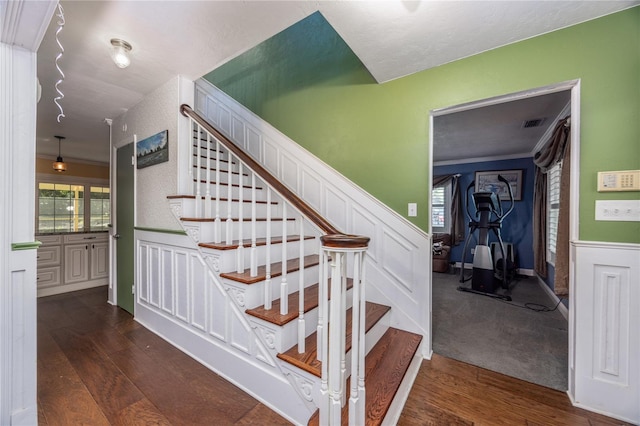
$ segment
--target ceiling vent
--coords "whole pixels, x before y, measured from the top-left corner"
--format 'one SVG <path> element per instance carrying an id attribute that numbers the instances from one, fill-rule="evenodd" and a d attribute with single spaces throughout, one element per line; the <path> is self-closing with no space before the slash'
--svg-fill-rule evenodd
<path id="1" fill-rule="evenodd" d="M 539 118 L 535 119 L 525 120 L 522 124 L 522 128 L 530 128 L 539 127 L 544 123 L 545 119 L 546 118 Z"/>

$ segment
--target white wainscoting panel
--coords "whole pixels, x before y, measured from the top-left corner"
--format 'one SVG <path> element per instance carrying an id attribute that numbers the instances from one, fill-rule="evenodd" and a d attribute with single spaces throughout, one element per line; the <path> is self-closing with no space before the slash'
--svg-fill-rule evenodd
<path id="1" fill-rule="evenodd" d="M 136 230 L 136 295 L 135 316 L 136 320 L 169 342 L 277 411 L 295 423 L 306 423 L 312 412 L 308 404 L 296 390 L 260 337 L 251 327 L 238 303 L 243 298 L 229 294 L 215 273 L 216 260 L 204 259 L 191 238 L 185 235 Z"/>
<path id="2" fill-rule="evenodd" d="M 590 242 L 577 242 L 575 246 L 576 253 L 575 290 L 575 318 L 576 340 L 575 363 L 575 393 L 574 398 L 576 405 L 633 423 L 640 423 L 640 245 Z"/>
<path id="3" fill-rule="evenodd" d="M 361 234 L 371 238 L 367 259 L 367 299 L 392 306 L 392 325 L 421 334 L 425 337 L 421 350 L 423 355 L 430 356 L 430 309 L 431 305 L 429 288 L 431 258 L 430 239 L 428 235 L 380 202 L 277 130 L 203 79 L 196 82 L 196 104 L 194 109 L 234 142 L 253 155 L 256 160 L 283 182 L 295 193 L 305 200 L 343 232 Z M 234 121 L 233 132 L 229 132 L 229 119 Z M 235 129 L 240 122 L 244 128 L 244 133 Z M 249 143 L 248 137 L 238 138 L 240 134 L 251 135 Z"/>

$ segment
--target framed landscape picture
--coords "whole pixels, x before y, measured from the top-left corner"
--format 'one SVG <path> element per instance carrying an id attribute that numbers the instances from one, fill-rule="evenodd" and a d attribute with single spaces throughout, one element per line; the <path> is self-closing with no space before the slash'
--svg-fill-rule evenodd
<path id="1" fill-rule="evenodd" d="M 140 169 L 168 161 L 169 160 L 168 141 L 168 130 L 165 130 L 147 138 L 137 142 L 136 147 L 137 169 Z"/>
<path id="2" fill-rule="evenodd" d="M 500 175 L 508 181 L 512 189 L 514 200 L 519 202 L 522 198 L 522 169 L 517 169 L 515 170 L 485 171 L 475 171 L 475 192 L 494 192 L 499 196 L 501 201 L 509 200 L 508 190 L 504 183 L 498 180 L 498 175 Z"/>

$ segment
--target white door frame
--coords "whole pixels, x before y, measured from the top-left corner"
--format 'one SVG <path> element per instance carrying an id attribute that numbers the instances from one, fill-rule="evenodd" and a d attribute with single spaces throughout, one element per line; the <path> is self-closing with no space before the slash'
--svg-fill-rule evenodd
<path id="1" fill-rule="evenodd" d="M 577 79 L 528 90 L 489 98 L 430 111 L 429 124 L 429 159 L 428 170 L 429 176 L 433 179 L 434 118 L 450 114 L 489 106 L 569 90 L 571 91 L 571 119 L 572 123 L 570 137 L 571 156 L 570 187 L 570 222 L 569 239 L 571 244 L 579 240 L 579 196 L 580 152 L 580 79 Z M 569 292 L 569 304 L 568 333 L 569 337 L 568 348 L 568 394 L 573 402 L 575 391 L 575 347 L 576 343 L 575 326 L 575 312 L 577 307 L 575 303 L 575 292 Z M 573 268 L 569 268 L 569 288 L 575 288 L 575 274 Z M 570 249 L 569 258 L 569 265 L 575 265 L 575 251 Z M 428 207 L 431 212 L 431 198 L 432 186 L 429 185 Z M 432 276 L 428 281 L 428 294 L 432 296 Z M 432 235 L 431 222 L 429 219 L 428 228 L 429 235 Z M 432 340 L 432 330 L 429 334 L 429 339 Z M 432 341 L 428 344 L 432 347 Z M 430 324 L 434 324 L 431 319 Z"/>

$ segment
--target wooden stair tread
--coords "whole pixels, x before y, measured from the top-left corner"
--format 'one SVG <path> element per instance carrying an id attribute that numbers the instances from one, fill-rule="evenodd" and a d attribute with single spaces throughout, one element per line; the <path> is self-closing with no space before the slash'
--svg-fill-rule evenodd
<path id="1" fill-rule="evenodd" d="M 418 348 L 423 336 L 394 328 L 389 328 L 365 358 L 365 384 L 366 390 L 365 413 L 365 426 L 376 426 L 382 423 Z M 348 401 L 342 409 L 342 424 L 348 424 L 348 410 L 349 406 Z M 319 424 L 319 411 L 316 411 L 307 424 L 315 426 Z"/>
<path id="2" fill-rule="evenodd" d="M 263 305 L 259 307 L 251 309 L 247 309 L 245 312 L 250 315 L 279 326 L 282 326 L 297 318 L 299 314 L 298 308 L 299 298 L 299 291 L 288 294 L 289 312 L 284 315 L 280 314 L 281 299 L 274 300 L 272 303 L 272 309 L 266 310 Z M 304 295 L 304 313 L 308 312 L 318 306 L 318 285 L 317 283 L 305 288 Z M 347 281 L 347 290 L 351 289 L 353 285 L 353 280 L 349 278 Z"/>
<path id="3" fill-rule="evenodd" d="M 251 277 L 249 268 L 240 273 L 236 272 L 220 273 L 220 277 L 229 279 L 246 284 L 251 284 L 266 280 L 266 265 L 258 266 L 257 276 Z M 310 255 L 304 257 L 304 263 L 303 268 L 308 268 L 319 264 L 319 255 Z M 299 258 L 295 258 L 287 260 L 286 265 L 287 274 L 299 270 Z M 271 278 L 272 278 L 282 275 L 282 262 L 271 263 Z"/>
<path id="4" fill-rule="evenodd" d="M 295 345 L 284 353 L 279 353 L 277 357 L 305 371 L 318 377 L 321 377 L 321 367 L 322 363 L 317 359 L 317 332 L 314 332 L 305 339 L 305 353 L 298 353 L 297 345 Z M 365 333 L 369 331 L 390 309 L 390 307 L 371 302 L 366 302 L 365 321 Z M 345 352 L 351 350 L 352 321 L 352 307 L 346 311 L 346 335 Z"/>
<path id="5" fill-rule="evenodd" d="M 165 198 L 169 199 L 196 199 L 196 195 L 170 195 Z M 221 197 L 223 198 L 219 198 L 219 201 L 229 201 L 229 199 L 225 197 Z M 252 201 L 251 199 L 247 200 L 243 198 L 243 203 L 251 203 Z M 257 204 L 267 204 L 267 201 L 256 201 Z M 272 205 L 276 205 L 279 203 L 276 201 L 272 201 L 271 203 Z M 231 199 L 232 202 L 238 202 L 241 200 L 237 199 Z M 216 197 L 211 197 L 212 201 L 216 200 Z M 206 197 L 201 195 L 201 198 L 203 199 Z"/>
<path id="6" fill-rule="evenodd" d="M 200 243 L 198 244 L 200 247 L 221 250 L 228 250 L 237 249 L 241 244 L 236 240 L 231 243 L 231 244 L 211 242 L 207 243 Z M 267 238 L 256 238 L 256 246 L 265 246 L 267 243 Z M 286 242 L 296 242 L 300 240 L 299 234 L 292 236 L 287 236 Z M 242 247 L 248 248 L 252 246 L 252 239 L 246 239 L 242 241 Z M 271 244 L 282 244 L 283 238 L 281 237 L 271 238 Z M 305 236 L 304 239 L 306 240 L 313 239 L 316 237 L 310 236 Z"/>

